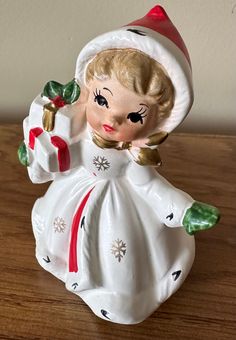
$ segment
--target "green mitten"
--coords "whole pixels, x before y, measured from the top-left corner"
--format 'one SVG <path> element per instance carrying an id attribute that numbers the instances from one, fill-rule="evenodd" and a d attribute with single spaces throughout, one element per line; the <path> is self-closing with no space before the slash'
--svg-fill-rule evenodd
<path id="1" fill-rule="evenodd" d="M 19 161 L 20 161 L 22 165 L 27 166 L 29 166 L 29 162 L 27 150 L 26 146 L 24 142 L 24 140 L 20 145 L 18 149 L 18 155 Z"/>
<path id="2" fill-rule="evenodd" d="M 212 227 L 219 221 L 220 215 L 219 210 L 216 208 L 210 205 L 208 205 L 204 203 L 198 202 L 194 202 L 192 206 L 187 210 L 183 220 L 183 225 L 185 229 L 188 234 L 192 235 L 198 231 L 208 229 Z"/>

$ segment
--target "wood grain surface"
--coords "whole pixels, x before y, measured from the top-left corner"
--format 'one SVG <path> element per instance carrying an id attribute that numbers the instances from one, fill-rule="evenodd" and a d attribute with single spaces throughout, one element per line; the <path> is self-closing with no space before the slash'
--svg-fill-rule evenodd
<path id="1" fill-rule="evenodd" d="M 26 169 L 18 163 L 16 154 L 18 145 L 22 139 L 22 131 L 20 125 L 5 125 L 0 127 L 0 189 L 0 307 L 0 339 L 77 339 L 81 340 L 88 339 L 165 339 L 171 340 L 208 339 L 221 340 L 236 339 L 236 206 L 236 137 L 177 134 L 170 136 L 161 149 L 164 164 L 160 172 L 176 186 L 191 194 L 195 199 L 215 205 L 221 210 L 222 217 L 216 228 L 200 233 L 196 237 L 196 258 L 190 274 L 180 290 L 158 309 L 154 314 L 141 324 L 128 326 L 114 324 L 101 320 L 93 314 L 80 298 L 65 289 L 64 284 L 42 269 L 36 261 L 34 254 L 35 245 L 30 220 L 31 210 L 35 200 L 45 192 L 48 185 L 33 185 L 28 178 Z"/>

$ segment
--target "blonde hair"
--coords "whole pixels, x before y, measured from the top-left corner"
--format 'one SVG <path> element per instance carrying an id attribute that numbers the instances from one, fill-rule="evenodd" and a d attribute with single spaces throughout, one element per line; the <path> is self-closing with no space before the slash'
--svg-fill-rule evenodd
<path id="1" fill-rule="evenodd" d="M 139 95 L 145 95 L 150 102 L 158 104 L 158 114 L 159 118 L 166 118 L 170 113 L 174 105 L 174 87 L 167 73 L 161 64 L 142 52 L 134 49 L 108 49 L 97 54 L 88 65 L 86 71 L 86 84 L 95 77 L 96 78 L 102 80 L 109 78 L 114 74 L 119 82 L 126 88 L 134 92 Z"/>

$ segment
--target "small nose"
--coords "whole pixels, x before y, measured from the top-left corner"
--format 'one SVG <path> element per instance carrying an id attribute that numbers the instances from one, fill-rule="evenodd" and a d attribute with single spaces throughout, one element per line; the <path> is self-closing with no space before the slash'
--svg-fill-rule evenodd
<path id="1" fill-rule="evenodd" d="M 122 124 L 123 120 L 123 115 L 121 113 L 115 112 L 114 111 L 109 113 L 109 118 L 112 123 Z"/>

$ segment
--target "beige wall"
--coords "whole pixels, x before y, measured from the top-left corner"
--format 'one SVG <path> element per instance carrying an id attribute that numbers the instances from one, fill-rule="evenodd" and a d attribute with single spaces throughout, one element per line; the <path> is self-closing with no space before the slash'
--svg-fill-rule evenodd
<path id="1" fill-rule="evenodd" d="M 32 99 L 40 92 L 47 80 L 56 80 L 63 83 L 73 78 L 76 58 L 80 50 L 87 41 L 99 34 L 116 28 L 142 16 L 153 6 L 158 0 L 11 0 L 0 0 L 0 121 L 21 121 L 26 114 Z M 164 6 L 168 14 L 181 33 L 189 49 L 192 61 L 195 90 L 195 103 L 190 115 L 181 127 L 181 131 L 190 131 L 235 134 L 236 130 L 236 0 L 160 0 L 159 3 Z"/>

